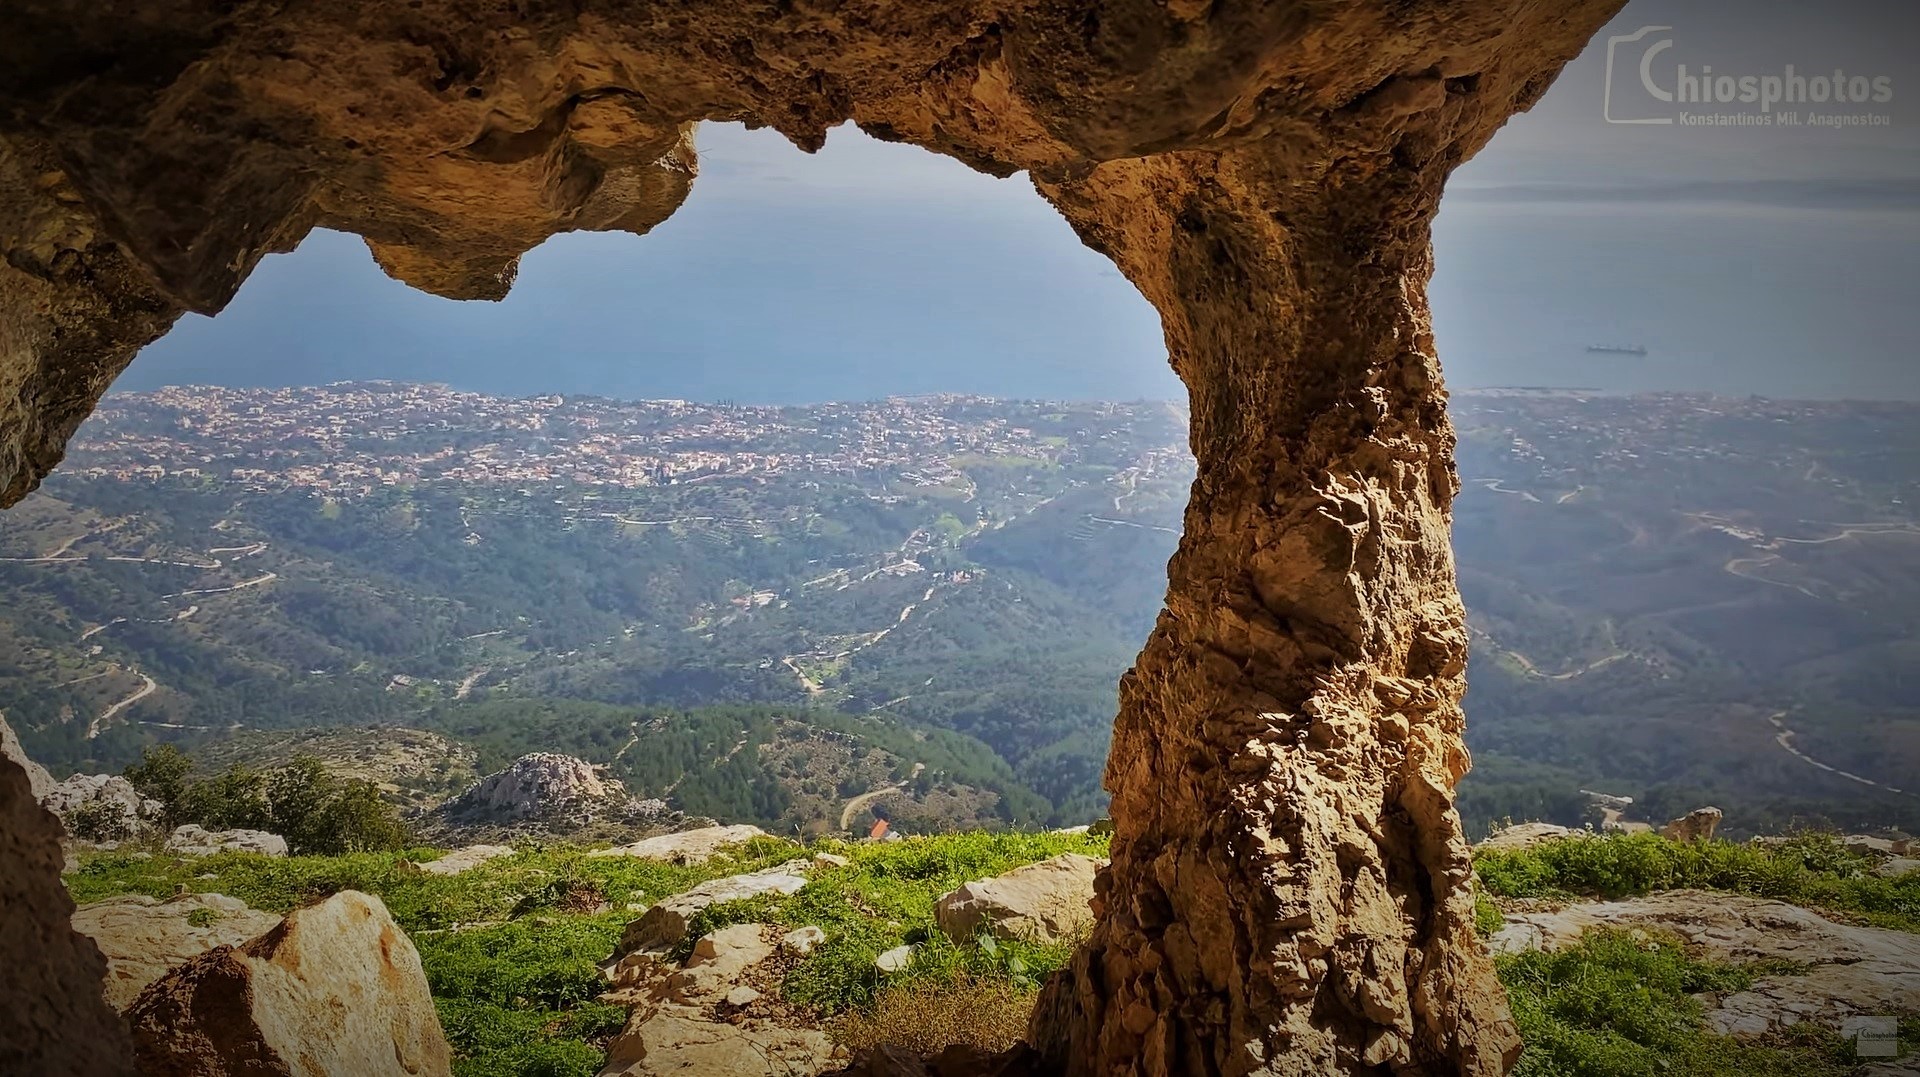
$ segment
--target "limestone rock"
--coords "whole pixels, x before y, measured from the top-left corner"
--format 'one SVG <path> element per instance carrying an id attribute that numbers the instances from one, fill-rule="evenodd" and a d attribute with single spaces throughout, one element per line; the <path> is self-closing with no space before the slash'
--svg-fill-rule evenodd
<path id="1" fill-rule="evenodd" d="M 1688 843 L 1712 840 L 1723 816 L 1722 810 L 1711 806 L 1695 809 L 1684 816 L 1669 821 L 1660 831 L 1662 836 L 1671 840 Z"/>
<path id="2" fill-rule="evenodd" d="M 144 895 L 125 895 L 82 906 L 73 914 L 73 928 L 95 941 L 107 958 L 106 999 L 116 1009 L 125 1009 L 146 986 L 194 957 L 217 946 L 235 946 L 254 938 L 280 924 L 280 915 L 254 910 L 238 899 L 218 894 L 184 894 L 163 902 Z"/>
<path id="3" fill-rule="evenodd" d="M 103 999 L 101 988 L 107 965 L 95 943 L 72 928 L 73 904 L 60 880 L 62 831 L 57 819 L 33 795 L 27 772 L 12 758 L 0 758 L 0 997 L 0 1073 L 42 1077 L 133 1077 L 132 1046 L 125 1025 Z"/>
<path id="4" fill-rule="evenodd" d="M 782 936 L 780 943 L 782 949 L 793 954 L 804 956 L 826 940 L 826 934 L 824 930 L 816 926 L 807 925 L 793 930 Z"/>
<path id="5" fill-rule="evenodd" d="M 288 915 L 279 926 L 238 948 L 218 946 L 143 989 L 127 1012 L 142 1069 L 151 1075 L 192 1074 L 196 1077 L 336 1077 L 441 1077 L 450 1073 L 450 1051 L 439 1023 L 417 952 L 376 897 L 349 890 Z"/>
<path id="6" fill-rule="evenodd" d="M 476 785 L 443 803 L 433 816 L 445 826 L 457 828 L 519 826 L 568 832 L 603 822 L 643 826 L 671 815 L 663 801 L 633 798 L 619 781 L 605 776 L 597 767 L 581 759 L 556 753 L 536 752 L 519 757 L 502 770 L 481 779 Z"/>
<path id="7" fill-rule="evenodd" d="M 1496 832 L 1475 846 L 1475 850 L 1515 851 L 1528 849 L 1549 842 L 1584 836 L 1584 831 L 1544 822 L 1528 822 L 1509 826 Z"/>
<path id="8" fill-rule="evenodd" d="M 242 829 L 210 831 L 197 824 L 184 824 L 173 831 L 165 845 L 169 852 L 187 856 L 208 856 L 223 852 L 241 852 L 276 857 L 288 856 L 289 848 L 285 838 L 265 831 Z"/>
<path id="9" fill-rule="evenodd" d="M 659 901 L 626 927 L 615 957 L 639 950 L 670 949 L 686 937 L 692 916 L 713 904 L 770 894 L 788 895 L 798 892 L 806 883 L 805 878 L 788 865 L 775 868 L 710 880 L 684 892 Z"/>
<path id="10" fill-rule="evenodd" d="M 656 859 L 679 864 L 702 864 L 732 846 L 736 846 L 753 838 L 766 836 L 764 831 L 754 825 L 713 826 L 651 837 L 629 844 L 587 853 L 593 857 L 630 857 Z"/>
<path id="11" fill-rule="evenodd" d="M 449 876 L 463 873 L 491 860 L 512 855 L 514 851 L 513 847 L 481 844 L 469 846 L 450 852 L 446 856 L 419 865 L 421 871 L 431 875 Z"/>
<path id="12" fill-rule="evenodd" d="M 1836 1031 L 1846 1017 L 1907 1011 L 1920 1001 L 1920 935 L 1877 928 L 1834 923 L 1806 909 L 1769 900 L 1711 891 L 1667 891 L 1625 901 L 1577 904 L 1555 912 L 1510 915 L 1508 926 L 1489 940 L 1496 953 L 1532 948 L 1557 949 L 1575 942 L 1584 931 L 1597 927 L 1660 929 L 1675 934 L 1716 960 L 1744 963 L 1773 958 L 1811 967 L 1803 974 L 1768 975 L 1757 980 L 1751 989 L 1716 998 L 1707 1007 L 1706 1022 L 1715 1032 L 1742 1037 L 1760 1036 L 1807 1019 Z"/>
<path id="13" fill-rule="evenodd" d="M 907 944 L 890 949 L 876 956 L 874 960 L 875 967 L 883 973 L 893 973 L 903 971 L 910 967 L 914 950 L 913 945 Z"/>
<path id="14" fill-rule="evenodd" d="M 1104 862 L 1080 854 L 1065 854 L 1015 869 L 993 879 L 969 882 L 937 899 L 934 911 L 937 924 L 955 942 L 968 942 L 984 929 L 1001 938 L 1050 943 L 1073 936 L 1091 926 L 1095 876 Z"/>
<path id="15" fill-rule="evenodd" d="M 129 833 L 140 825 L 141 821 L 157 813 L 159 804 L 141 795 L 126 778 L 116 775 L 94 774 L 75 774 L 53 785 L 42 797 L 42 804 L 65 820 L 76 812 L 89 807 L 104 807 L 116 811 L 125 824 Z"/>
<path id="16" fill-rule="evenodd" d="M 1877 875 L 1890 878 L 1909 873 L 1920 869 L 1920 858 L 1896 856 L 1880 864 L 1875 869 Z"/>
<path id="17" fill-rule="evenodd" d="M 609 1048 L 609 1059 L 601 1077 L 652 1077 L 656 1075 L 730 1075 L 781 1077 L 819 1073 L 833 1061 L 836 1052 L 822 1031 L 759 1013 L 765 993 L 745 980 L 756 979 L 771 989 L 778 981 L 778 972 L 764 967 L 776 951 L 772 929 L 760 924 L 739 924 L 722 929 L 697 940 L 684 968 L 677 968 L 653 951 L 634 952 L 622 960 L 611 975 L 616 989 L 603 998 L 632 1005 L 628 1021 Z"/>
<path id="18" fill-rule="evenodd" d="M 0 713 L 0 756 L 13 761 L 25 771 L 33 798 L 40 802 L 53 787 L 55 783 L 47 770 L 28 757 L 22 744 L 4 716 Z"/>

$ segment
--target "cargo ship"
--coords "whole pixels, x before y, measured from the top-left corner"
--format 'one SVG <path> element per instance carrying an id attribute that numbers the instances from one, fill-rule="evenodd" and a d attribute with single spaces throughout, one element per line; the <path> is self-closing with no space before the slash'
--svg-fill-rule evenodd
<path id="1" fill-rule="evenodd" d="M 1648 353 L 1647 348 L 1643 345 L 1626 346 L 1620 345 L 1590 345 L 1585 348 L 1587 353 L 1629 355 L 1639 357 L 1645 357 Z"/>

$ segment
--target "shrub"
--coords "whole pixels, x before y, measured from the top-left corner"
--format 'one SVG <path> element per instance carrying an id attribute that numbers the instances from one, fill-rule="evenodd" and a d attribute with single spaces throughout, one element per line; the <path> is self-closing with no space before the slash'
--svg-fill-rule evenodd
<path id="1" fill-rule="evenodd" d="M 122 773 L 141 795 L 159 804 L 159 822 L 169 831 L 181 823 L 188 821 L 184 815 L 193 769 L 193 761 L 169 743 L 145 748 L 140 761 L 127 767 Z"/>
<path id="2" fill-rule="evenodd" d="M 136 830 L 136 821 L 124 805 L 104 799 L 97 799 L 80 804 L 64 814 L 62 820 L 68 832 L 80 840 L 97 843 L 106 843 L 122 841 L 132 837 Z"/>
<path id="3" fill-rule="evenodd" d="M 849 1012 L 829 1024 L 829 1036 L 853 1052 L 887 1046 L 902 1048 L 922 1056 L 931 1056 L 952 1045 L 965 1045 L 991 1054 L 1006 1050 L 1022 1039 L 1037 995 L 1009 984 L 963 975 L 946 982 L 920 980 L 881 989 L 869 1010 Z"/>

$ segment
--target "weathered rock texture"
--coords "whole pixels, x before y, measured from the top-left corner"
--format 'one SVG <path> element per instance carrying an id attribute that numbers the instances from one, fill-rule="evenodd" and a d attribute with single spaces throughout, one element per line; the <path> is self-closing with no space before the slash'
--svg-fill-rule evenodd
<path id="1" fill-rule="evenodd" d="M 598 823 L 647 824 L 670 814 L 663 801 L 638 799 L 630 795 L 621 782 L 606 776 L 592 764 L 578 758 L 555 753 L 538 752 L 519 757 L 502 770 L 487 776 L 440 807 L 435 814 L 438 820 L 455 827 L 535 825 L 543 829 L 570 831 Z"/>
<path id="2" fill-rule="evenodd" d="M 184 894 L 163 902 L 144 895 L 124 895 L 79 907 L 72 919 L 73 927 L 96 943 L 108 960 L 104 995 L 115 1009 L 126 1009 L 146 986 L 193 958 L 217 946 L 236 946 L 257 937 L 281 922 L 278 915 L 249 908 L 245 903 L 222 894 Z"/>
<path id="3" fill-rule="evenodd" d="M 632 952 L 663 950 L 674 947 L 687 936 L 693 917 L 711 905 L 769 895 L 792 895 L 806 886 L 803 861 L 766 870 L 710 880 L 681 893 L 666 898 L 649 908 L 638 918 L 628 923 L 613 958 L 617 960 Z"/>
<path id="4" fill-rule="evenodd" d="M 50 773 L 42 766 L 30 759 L 14 731 L 1 714 L 0 716 L 0 757 L 11 760 L 20 766 L 26 774 L 31 795 L 36 802 L 42 799 L 55 785 Z"/>
<path id="5" fill-rule="evenodd" d="M 1160 312 L 1172 364 L 1189 389 L 1198 471 L 1162 618 L 1123 687 L 1107 781 L 1113 793 L 1114 853 L 1092 942 L 1050 992 L 1032 1030 L 1049 1067 L 1068 1074 L 1499 1070 L 1518 1042 L 1492 974 L 1471 938 L 1467 853 L 1451 794 L 1468 761 L 1459 736 L 1466 638 L 1447 539 L 1454 447 L 1428 317 L 1429 227 L 1446 175 L 1538 96 L 1620 0 L 1338 0 L 1244 5 L 1177 0 L 866 0 L 697 6 L 641 0 L 283 4 L 259 0 L 186 0 L 157 6 L 18 0 L 0 15 L 0 504 L 31 489 L 115 374 L 184 310 L 218 311 L 258 259 L 321 225 L 361 233 L 389 274 L 443 296 L 498 297 L 521 251 L 567 228 L 646 230 L 677 207 L 694 175 L 691 122 L 712 118 L 771 125 L 807 149 L 843 120 L 1002 175 L 1025 169 L 1086 243 L 1109 257 Z"/>
<path id="6" fill-rule="evenodd" d="M 47 1077 L 130 1077 L 134 1072 L 128 1030 L 101 995 L 106 963 L 96 945 L 70 925 L 74 906 L 59 878 L 62 862 L 60 823 L 33 796 L 26 771 L 13 759 L 0 757 L 0 971 L 0 1073 L 43 1075 Z"/>
<path id="7" fill-rule="evenodd" d="M 631 857 L 655 859 L 681 864 L 697 864 L 704 863 L 724 851 L 765 834 L 759 827 L 744 824 L 704 827 L 670 834 L 658 835 L 625 845 L 595 851 L 586 855 L 593 857 Z"/>
<path id="8" fill-rule="evenodd" d="M 208 856 L 223 852 L 243 852 L 275 857 L 288 856 L 290 846 L 284 837 L 264 831 L 247 829 L 211 831 L 197 824 L 183 824 L 171 832 L 165 844 L 167 851 L 181 855 Z"/>
<path id="9" fill-rule="evenodd" d="M 600 1077 L 644 1077 L 711 1074 L 715 1077 L 801 1077 L 819 1073 L 844 1054 L 837 1052 L 815 1019 L 803 1020 L 778 1001 L 781 967 L 771 960 L 778 953 L 775 930 L 759 924 L 738 924 L 700 938 L 683 966 L 649 953 L 633 954 L 612 970 L 612 990 L 601 999 L 631 1007 L 624 1029 L 608 1046 L 608 1060 Z"/>
<path id="10" fill-rule="evenodd" d="M 220 946 L 198 956 L 144 989 L 128 1009 L 141 1072 L 148 1077 L 440 1077 L 450 1074 L 450 1055 L 416 950 L 376 897 L 347 890 L 320 903 L 289 914 L 278 926 L 240 947 Z"/>
<path id="11" fill-rule="evenodd" d="M 937 899 L 934 915 L 943 932 L 956 942 L 969 941 L 984 929 L 1001 938 L 1053 943 L 1092 926 L 1091 904 L 1096 874 L 1104 862 L 1076 854 L 1066 854 L 1021 867 L 991 879 L 971 881 Z"/>

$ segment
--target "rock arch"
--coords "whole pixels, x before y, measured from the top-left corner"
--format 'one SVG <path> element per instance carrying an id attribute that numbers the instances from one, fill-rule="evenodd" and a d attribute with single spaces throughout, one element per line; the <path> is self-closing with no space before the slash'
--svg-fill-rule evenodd
<path id="1" fill-rule="evenodd" d="M 1070 1074 L 1499 1073 L 1518 1044 L 1496 982 L 1472 940 L 1468 858 L 1451 794 L 1466 765 L 1460 709 L 1467 641 L 1448 545 L 1453 443 L 1427 313 L 1428 229 L 1445 177 L 1545 88 L 1621 0 L 1340 0 L 1261 4 L 1214 0 L 756 0 L 731 5 L 639 0 L 353 0 L 307 5 L 211 0 L 125 5 L 16 0 L 0 17 L 0 505 L 18 501 L 58 462 L 65 442 L 118 372 L 183 311 L 218 312 L 263 253 L 288 249 L 316 225 L 360 233 L 388 274 L 440 296 L 496 299 L 509 288 L 518 256 L 551 234 L 576 228 L 644 232 L 678 207 L 697 171 L 689 133 L 700 119 L 773 126 L 806 150 L 845 120 L 1003 176 L 1023 169 L 1089 245 L 1109 256 L 1161 313 L 1172 364 L 1189 388 L 1199 469 L 1159 624 L 1123 685 L 1108 779 L 1116 831 L 1094 937 L 1035 1013 L 1032 1036 L 1053 1070 Z"/>

